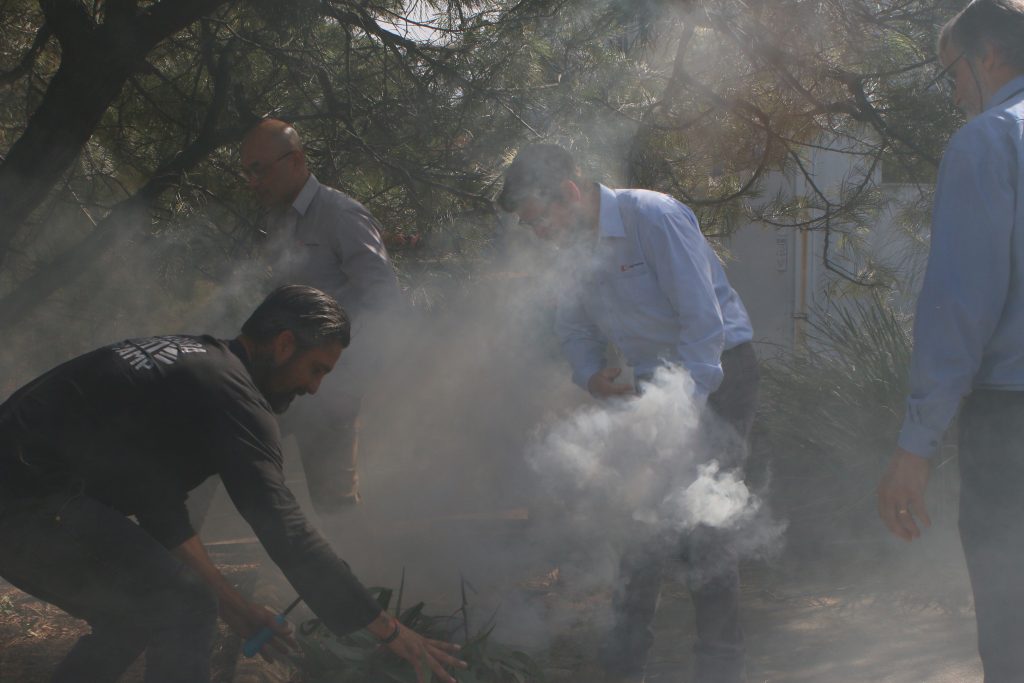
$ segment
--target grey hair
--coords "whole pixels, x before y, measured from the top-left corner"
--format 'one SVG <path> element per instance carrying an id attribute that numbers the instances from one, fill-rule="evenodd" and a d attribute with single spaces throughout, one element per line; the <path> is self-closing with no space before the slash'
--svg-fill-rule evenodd
<path id="1" fill-rule="evenodd" d="M 1024 71 L 1024 0 L 974 0 L 944 25 L 939 35 L 938 48 L 940 53 L 952 44 L 972 59 L 979 59 L 990 45 L 995 50 L 1005 63 L 1017 70 Z"/>

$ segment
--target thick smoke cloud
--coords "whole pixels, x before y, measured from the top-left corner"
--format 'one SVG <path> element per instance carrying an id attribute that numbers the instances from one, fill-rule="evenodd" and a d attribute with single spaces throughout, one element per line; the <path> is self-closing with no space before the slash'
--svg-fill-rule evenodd
<path id="1" fill-rule="evenodd" d="M 593 534 L 613 537 L 632 533 L 633 521 L 645 524 L 652 533 L 686 533 L 701 525 L 731 530 L 744 539 L 741 545 L 747 553 L 763 549 L 778 538 L 783 528 L 763 514 L 763 501 L 747 487 L 738 469 L 721 466 L 720 455 L 733 462 L 735 450 L 743 448 L 737 437 L 693 398 L 694 383 L 684 368 L 659 368 L 640 396 L 583 406 L 541 430 L 530 449 L 529 462 L 554 499 L 562 501 L 569 519 L 583 520 Z M 732 451 L 722 454 L 717 449 Z"/>

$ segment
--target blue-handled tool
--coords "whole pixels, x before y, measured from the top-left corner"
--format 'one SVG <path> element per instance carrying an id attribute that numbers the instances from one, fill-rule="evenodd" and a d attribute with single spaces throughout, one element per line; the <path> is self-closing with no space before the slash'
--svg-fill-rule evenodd
<path id="1" fill-rule="evenodd" d="M 253 657 L 258 654 L 262 647 L 275 635 L 275 631 L 268 625 L 262 629 L 254 636 L 246 640 L 242 648 L 243 654 L 248 657 Z M 275 616 L 274 621 L 279 624 L 285 624 L 286 616 L 302 601 L 302 597 L 298 597 L 281 613 Z"/>

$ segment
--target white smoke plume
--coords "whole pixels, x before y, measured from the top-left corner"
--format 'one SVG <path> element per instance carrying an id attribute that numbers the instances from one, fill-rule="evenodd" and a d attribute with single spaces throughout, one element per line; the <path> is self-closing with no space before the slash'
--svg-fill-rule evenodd
<path id="1" fill-rule="evenodd" d="M 528 461 L 555 500 L 565 507 L 565 519 L 574 520 L 577 533 L 588 528 L 607 539 L 623 539 L 640 521 L 654 532 L 687 532 L 701 525 L 737 531 L 744 553 L 759 551 L 779 537 L 783 528 L 762 515 L 763 501 L 747 487 L 738 469 L 722 467 L 716 449 L 738 447 L 736 436 L 693 399 L 693 381 L 683 368 L 661 368 L 640 396 L 586 405 L 541 430 L 530 449 Z"/>

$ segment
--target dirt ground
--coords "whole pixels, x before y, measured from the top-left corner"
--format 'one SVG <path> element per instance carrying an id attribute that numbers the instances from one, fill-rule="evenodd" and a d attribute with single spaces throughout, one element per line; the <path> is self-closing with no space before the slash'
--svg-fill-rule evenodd
<path id="1" fill-rule="evenodd" d="M 772 572 L 747 572 L 742 594 L 743 621 L 748 647 L 748 681 L 757 683 L 981 683 L 982 676 L 975 648 L 974 612 L 966 605 L 954 606 L 888 585 L 882 574 L 836 581 L 821 576 L 807 581 L 781 578 Z M 645 678 L 650 683 L 689 683 L 687 660 L 693 639 L 689 599 L 680 583 L 665 587 L 657 622 L 655 647 Z"/>
<path id="2" fill-rule="evenodd" d="M 799 547 L 792 543 L 780 557 L 744 563 L 741 610 L 748 651 L 749 683 L 979 683 L 982 679 L 975 647 L 975 627 L 967 576 L 955 530 L 955 514 L 933 515 L 936 525 L 922 540 L 908 547 L 887 537 L 880 524 L 871 523 L 872 532 L 856 540 L 837 538 Z M 521 646 L 543 664 L 549 683 L 599 683 L 603 680 L 593 661 L 597 646 L 608 626 L 610 594 L 607 585 L 582 585 L 571 568 L 530 558 L 496 576 L 493 553 L 465 539 L 488 539 L 505 552 L 521 544 L 528 524 L 542 524 L 519 510 L 473 515 L 448 515 L 436 505 L 427 516 L 387 519 L 394 499 L 369 488 L 368 501 L 357 514 L 372 518 L 374 534 L 331 539 L 359 576 L 372 585 L 396 586 L 404 567 L 414 599 L 426 601 L 431 614 L 446 614 L 459 605 L 459 575 L 470 577 L 476 585 L 472 598 L 482 614 L 495 614 L 501 639 Z M 0 683 L 44 683 L 63 654 L 85 630 L 84 624 L 0 582 Z M 256 565 L 266 561 L 255 544 L 226 542 L 252 535 L 220 491 L 207 519 L 212 558 L 243 588 L 263 604 L 285 606 L 294 595 L 274 572 L 256 572 Z M 655 625 L 656 640 L 646 672 L 647 683 L 692 683 L 688 671 L 693 638 L 693 614 L 680 569 L 666 577 Z M 237 658 L 241 642 L 222 628 L 213 659 L 215 683 L 303 683 L 300 670 Z M 127 683 L 142 683 L 140 662 L 123 679 Z M 303 505 L 308 505 L 301 481 L 289 481 Z M 413 489 L 398 497 L 407 502 L 419 493 Z M 807 535 L 791 525 L 790 536 Z M 519 629 L 501 629 L 514 621 Z"/>
<path id="3" fill-rule="evenodd" d="M 982 680 L 976 654 L 974 623 L 962 562 L 957 561 L 947 536 L 910 550 L 897 563 L 877 561 L 877 548 L 858 554 L 844 548 L 845 563 L 799 562 L 785 559 L 747 564 L 743 569 L 742 611 L 749 652 L 748 671 L 750 683 L 970 683 Z M 606 623 L 607 590 L 575 591 L 556 573 L 546 572 L 525 580 L 524 598 L 559 614 L 564 627 L 544 649 L 532 652 L 543 664 L 552 683 L 601 680 L 592 658 Z M 6 585 L 0 584 L 0 683 L 44 683 L 57 661 L 85 629 L 84 624 Z M 693 640 L 692 615 L 688 595 L 679 576 L 670 576 L 665 583 L 655 625 L 656 641 L 646 673 L 647 683 L 689 683 L 689 654 Z M 214 660 L 215 680 L 227 683 L 278 683 L 302 681 L 301 672 L 235 659 L 239 641 L 222 630 Z M 226 545 L 214 558 L 243 584 L 251 585 L 255 577 L 252 548 Z M 141 661 L 123 679 L 129 683 L 141 682 Z"/>

